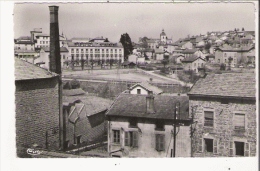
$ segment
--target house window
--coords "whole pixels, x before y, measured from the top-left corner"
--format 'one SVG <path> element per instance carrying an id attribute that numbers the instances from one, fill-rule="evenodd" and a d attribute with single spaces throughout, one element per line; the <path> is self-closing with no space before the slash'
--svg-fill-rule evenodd
<path id="1" fill-rule="evenodd" d="M 80 144 L 81 142 L 81 137 L 83 136 L 79 135 L 81 136 L 77 136 L 76 140 L 76 144 Z"/>
<path id="2" fill-rule="evenodd" d="M 136 131 L 128 131 L 130 132 L 125 132 L 125 146 L 136 147 L 138 147 L 138 132 Z"/>
<path id="3" fill-rule="evenodd" d="M 137 89 L 137 94 L 141 94 L 141 89 Z"/>
<path id="4" fill-rule="evenodd" d="M 214 116 L 214 112 L 212 111 L 204 111 L 204 126 L 214 127 L 213 126 Z"/>
<path id="5" fill-rule="evenodd" d="M 227 57 L 227 55 L 228 54 L 224 53 L 224 57 Z"/>
<path id="6" fill-rule="evenodd" d="M 113 130 L 113 143 L 120 143 L 120 130 Z"/>
<path id="7" fill-rule="evenodd" d="M 204 138 L 204 148 L 205 152 L 209 152 L 213 153 L 213 139 Z"/>
<path id="8" fill-rule="evenodd" d="M 235 148 L 235 155 L 238 156 L 244 156 L 244 155 L 245 147 L 244 149 L 245 143 L 244 142 L 240 142 L 236 141 L 234 142 Z"/>
<path id="9" fill-rule="evenodd" d="M 245 128 L 245 114 L 235 113 L 234 118 L 234 122 L 233 120 L 234 124 L 234 129 L 237 130 L 244 130 Z"/>
<path id="10" fill-rule="evenodd" d="M 157 151 L 164 151 L 165 149 L 165 135 L 163 134 L 157 134 L 155 135 L 156 139 L 156 147 L 155 147 Z"/>

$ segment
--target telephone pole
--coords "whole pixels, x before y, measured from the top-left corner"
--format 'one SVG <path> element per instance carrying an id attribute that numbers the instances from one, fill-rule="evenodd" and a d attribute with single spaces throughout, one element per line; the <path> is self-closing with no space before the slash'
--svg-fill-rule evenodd
<path id="1" fill-rule="evenodd" d="M 174 125 L 174 129 L 173 138 L 174 138 L 173 143 L 173 156 L 171 156 L 175 158 L 176 156 L 176 134 L 177 120 L 178 119 L 177 116 L 179 115 L 180 109 L 180 102 L 176 102 L 174 106 L 175 106 L 174 115 L 174 123 L 173 127 Z"/>

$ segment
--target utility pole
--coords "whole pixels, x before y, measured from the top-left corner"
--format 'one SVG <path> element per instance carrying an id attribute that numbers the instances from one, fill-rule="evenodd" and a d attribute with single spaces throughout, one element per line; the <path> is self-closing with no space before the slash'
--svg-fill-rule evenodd
<path id="1" fill-rule="evenodd" d="M 180 109 L 179 111 L 180 107 L 180 103 L 178 102 L 175 103 L 174 118 L 174 126 L 173 124 L 174 128 L 173 139 L 174 137 L 173 144 L 173 156 L 171 156 L 175 158 L 176 156 L 176 132 L 177 122 L 176 124 L 177 120 L 177 115 L 179 115 Z"/>

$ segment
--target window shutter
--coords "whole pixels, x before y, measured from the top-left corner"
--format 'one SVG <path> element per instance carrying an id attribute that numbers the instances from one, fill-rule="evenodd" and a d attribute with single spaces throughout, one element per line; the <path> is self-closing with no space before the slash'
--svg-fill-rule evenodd
<path id="1" fill-rule="evenodd" d="M 234 122 L 235 126 L 235 129 L 244 129 L 245 127 L 245 114 L 235 114 Z"/>
<path id="2" fill-rule="evenodd" d="M 217 154 L 217 145 L 218 141 L 214 139 L 213 142 L 213 154 Z"/>
<path id="3" fill-rule="evenodd" d="M 234 155 L 234 146 L 233 148 L 234 144 L 233 142 L 230 142 L 229 151 L 229 155 L 232 156 Z"/>
<path id="4" fill-rule="evenodd" d="M 125 132 L 125 146 L 129 146 L 129 132 Z"/>
<path id="5" fill-rule="evenodd" d="M 138 132 L 133 132 L 133 147 L 138 147 Z"/>
<path id="6" fill-rule="evenodd" d="M 199 140 L 199 150 L 198 148 L 199 152 L 203 152 L 203 143 L 204 145 L 203 140 L 201 137 Z"/>
<path id="7" fill-rule="evenodd" d="M 161 135 L 160 138 L 161 142 L 160 140 L 160 150 L 163 151 L 165 150 L 165 135 Z"/>
<path id="8" fill-rule="evenodd" d="M 155 138 L 156 136 L 156 150 L 159 150 L 159 134 L 156 134 Z"/>
<path id="9" fill-rule="evenodd" d="M 249 143 L 245 143 L 245 148 L 244 151 L 245 149 L 244 153 L 246 157 L 247 155 L 247 157 L 250 156 L 250 144 Z"/>

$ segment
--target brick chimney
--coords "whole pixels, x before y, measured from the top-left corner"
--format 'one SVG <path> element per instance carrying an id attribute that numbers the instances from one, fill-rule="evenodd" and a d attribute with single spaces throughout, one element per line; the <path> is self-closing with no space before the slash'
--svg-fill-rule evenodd
<path id="1" fill-rule="evenodd" d="M 56 72 L 54 73 L 60 74 L 61 72 L 61 63 L 60 50 L 59 37 L 59 33 L 58 16 L 58 11 L 59 7 L 57 6 L 49 6 L 50 14 L 50 62 L 49 67 L 51 72 Z"/>
<path id="2" fill-rule="evenodd" d="M 64 150 L 65 149 L 66 131 L 66 117 L 63 113 L 62 93 L 62 85 L 61 66 L 60 46 L 59 41 L 59 34 L 58 15 L 58 11 L 59 7 L 57 6 L 49 6 L 50 14 L 50 50 L 49 69 L 50 71 L 59 74 L 59 78 L 58 82 L 59 86 L 59 132 L 59 142 L 60 150 Z"/>
<path id="3" fill-rule="evenodd" d="M 150 94 L 146 96 L 146 113 L 155 113 L 154 98 L 155 97 L 151 94 Z"/>

